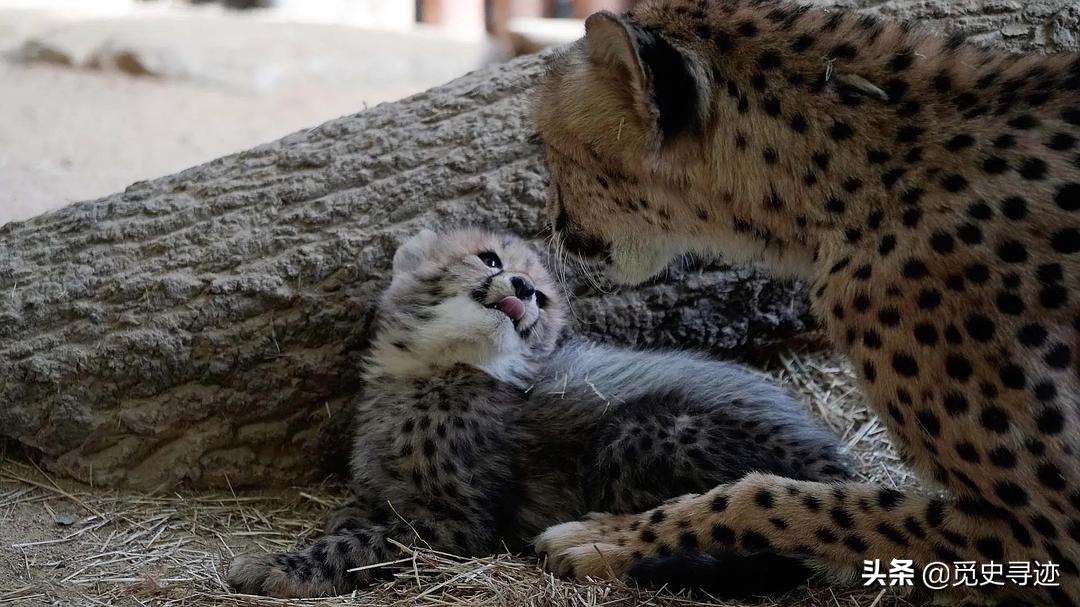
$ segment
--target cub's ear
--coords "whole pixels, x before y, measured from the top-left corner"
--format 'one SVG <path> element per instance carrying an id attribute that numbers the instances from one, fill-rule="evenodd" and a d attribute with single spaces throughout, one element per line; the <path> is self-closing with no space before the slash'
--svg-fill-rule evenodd
<path id="1" fill-rule="evenodd" d="M 438 237 L 436 233 L 429 229 L 424 229 L 400 245 L 395 253 L 392 264 L 393 274 L 397 275 L 415 270 L 431 252 L 432 248 Z"/>
<path id="2" fill-rule="evenodd" d="M 619 71 L 619 80 L 636 103 L 646 121 L 655 125 L 665 141 L 682 134 L 698 132 L 707 119 L 709 91 L 708 73 L 696 58 L 689 53 L 676 47 L 659 30 L 634 24 L 608 11 L 601 11 L 590 16 L 585 22 L 586 32 L 585 41 L 588 59 L 596 66 Z"/>

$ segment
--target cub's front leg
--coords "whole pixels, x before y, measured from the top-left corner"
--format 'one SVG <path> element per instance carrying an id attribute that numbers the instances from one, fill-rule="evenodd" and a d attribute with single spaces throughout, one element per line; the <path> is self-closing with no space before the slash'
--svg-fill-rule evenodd
<path id="1" fill-rule="evenodd" d="M 363 505 L 336 512 L 329 522 L 326 535 L 307 548 L 292 553 L 238 557 L 228 571 L 229 583 L 242 592 L 282 597 L 309 597 L 341 594 L 369 584 L 386 569 L 366 567 L 394 560 L 402 555 L 392 541 L 408 546 L 417 544 L 456 554 L 479 554 L 496 549 L 498 533 L 496 511 L 500 504 L 492 496 L 513 493 L 507 454 L 511 449 L 502 441 L 479 436 L 491 427 L 466 423 L 460 428 L 438 422 L 424 424 L 406 415 L 400 424 L 411 431 L 403 435 L 414 448 L 385 451 L 385 458 L 372 460 L 372 471 L 389 471 L 376 482 L 361 483 L 358 490 L 382 486 L 380 495 L 362 498 Z"/>
<path id="2" fill-rule="evenodd" d="M 438 504 L 404 503 L 393 505 L 391 519 L 383 512 L 336 514 L 328 527 L 328 533 L 306 548 L 294 552 L 262 555 L 242 555 L 233 560 L 227 575 L 230 584 L 242 593 L 291 598 L 340 595 L 368 585 L 386 573 L 385 569 L 370 566 L 389 562 L 402 557 L 402 552 L 395 543 L 407 546 L 420 545 L 455 554 L 473 554 L 493 550 L 496 545 L 495 522 L 484 505 L 474 500 Z M 365 516 L 389 521 L 384 524 L 376 524 L 361 518 Z"/>
<path id="3" fill-rule="evenodd" d="M 310 546 L 298 552 L 256 555 L 242 555 L 235 558 L 229 567 L 227 578 L 230 585 L 240 593 L 287 598 L 329 596 L 343 594 L 372 582 L 380 572 L 373 570 L 352 571 L 357 568 L 389 561 L 399 552 L 388 540 L 388 528 L 370 524 L 366 527 L 344 528 L 333 534 L 322 537 Z"/>

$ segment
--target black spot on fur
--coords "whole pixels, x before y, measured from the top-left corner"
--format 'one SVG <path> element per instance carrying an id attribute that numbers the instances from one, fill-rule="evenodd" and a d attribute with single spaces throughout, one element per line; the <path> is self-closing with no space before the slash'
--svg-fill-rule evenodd
<path id="1" fill-rule="evenodd" d="M 993 216 L 993 210 L 989 205 L 982 201 L 978 201 L 969 205 L 967 211 L 968 216 L 977 220 L 990 220 Z"/>
<path id="2" fill-rule="evenodd" d="M 827 171 L 830 164 L 830 157 L 829 152 L 818 152 L 812 155 L 811 159 L 818 168 L 823 171 Z"/>
<path id="3" fill-rule="evenodd" d="M 1010 167 L 1006 159 L 996 155 L 991 155 L 984 160 L 983 165 L 983 171 L 988 174 L 995 175 L 1001 174 L 1007 171 Z"/>
<path id="4" fill-rule="evenodd" d="M 896 507 L 904 498 L 904 494 L 902 492 L 892 489 L 884 488 L 879 490 L 877 498 L 878 504 L 883 510 L 890 510 Z"/>
<path id="5" fill-rule="evenodd" d="M 832 197 L 826 201 L 825 208 L 826 211 L 833 214 L 842 214 L 846 209 L 846 204 L 842 201 L 835 197 Z"/>
<path id="6" fill-rule="evenodd" d="M 921 259 L 913 258 L 906 261 L 902 269 L 903 276 L 910 280 L 918 280 L 926 277 L 929 273 L 929 271 L 925 264 Z"/>
<path id="7" fill-rule="evenodd" d="M 905 102 L 898 107 L 896 112 L 899 117 L 908 118 L 915 116 L 921 112 L 922 106 L 918 101 L 912 100 Z M 895 99 L 899 97 L 896 93 L 887 91 L 891 99 Z M 906 90 L 906 84 L 901 82 L 904 86 L 904 90 Z"/>
<path id="8" fill-rule="evenodd" d="M 745 21 L 736 26 L 736 31 L 739 35 L 747 37 L 753 37 L 757 36 L 759 30 L 756 24 L 752 21 Z"/>
<path id="9" fill-rule="evenodd" d="M 1018 485 L 1010 481 L 1000 481 L 995 484 L 995 493 L 1001 500 L 1010 506 L 1017 507 L 1027 505 L 1029 498 L 1026 491 Z"/>
<path id="10" fill-rule="evenodd" d="M 1073 135 L 1066 133 L 1056 133 L 1047 141 L 1046 146 L 1055 151 L 1068 151 L 1074 148 L 1076 145 L 1077 140 Z"/>
<path id="11" fill-rule="evenodd" d="M 790 123 L 791 128 L 796 132 L 801 134 L 806 132 L 808 125 L 806 118 L 802 113 L 797 113 L 792 116 Z M 780 111 L 779 101 L 776 101 L 775 108 L 769 107 L 766 108 L 767 112 L 770 112 L 770 115 L 775 116 L 779 115 Z M 775 109 L 775 113 L 771 112 Z"/>
<path id="12" fill-rule="evenodd" d="M 917 361 L 909 355 L 902 353 L 895 353 L 892 358 L 892 364 L 895 371 L 902 376 L 907 377 L 914 377 L 918 375 L 919 369 Z"/>
<path id="13" fill-rule="evenodd" d="M 870 164 L 883 164 L 887 162 L 891 159 L 891 154 L 886 151 L 878 149 L 867 149 L 867 159 Z"/>
<path id="14" fill-rule="evenodd" d="M 890 189 L 895 186 L 899 179 L 906 175 L 907 169 L 903 167 L 896 167 L 882 174 L 881 181 L 884 186 L 888 189 Z"/>
<path id="15" fill-rule="evenodd" d="M 1080 183 L 1072 182 L 1059 186 L 1055 195 L 1055 202 L 1060 209 L 1068 211 L 1074 211 L 1080 209 Z"/>
<path id="16" fill-rule="evenodd" d="M 711 532 L 714 541 L 723 546 L 729 546 L 734 544 L 736 539 L 734 531 L 726 525 L 718 523 L 713 525 Z"/>
<path id="17" fill-rule="evenodd" d="M 1028 255 L 1026 247 L 1019 241 L 1009 239 L 1004 241 L 997 246 L 997 253 L 1000 259 L 1007 263 L 1022 263 L 1028 260 Z"/>
<path id="18" fill-rule="evenodd" d="M 896 546 L 906 548 L 911 546 L 904 534 L 889 523 L 882 522 L 877 525 L 876 529 L 877 533 L 884 537 Z"/>
<path id="19" fill-rule="evenodd" d="M 953 237 L 948 233 L 940 231 L 936 231 L 931 235 L 930 244 L 933 249 L 936 253 L 944 255 L 952 252 L 955 246 Z"/>
<path id="20" fill-rule="evenodd" d="M 995 303 L 999 311 L 1003 313 L 1016 316 L 1022 314 L 1026 308 L 1025 304 L 1021 298 L 1015 294 L 1004 291 L 999 291 L 995 299 Z"/>
<path id="21" fill-rule="evenodd" d="M 1044 487 L 1048 487 L 1057 491 L 1064 489 L 1067 485 L 1064 474 L 1054 463 L 1046 462 L 1041 464 L 1036 470 L 1036 475 L 1039 479 L 1039 481 Z"/>
<path id="22" fill-rule="evenodd" d="M 970 245 L 980 244 L 983 239 L 982 231 L 975 224 L 969 223 L 965 223 L 958 227 L 957 232 L 957 237 L 963 242 Z"/>
<path id="23" fill-rule="evenodd" d="M 867 543 L 860 536 L 853 534 L 849 534 L 844 538 L 843 543 L 848 549 L 855 553 L 860 554 L 865 552 L 868 548 Z"/>
<path id="24" fill-rule="evenodd" d="M 763 489 L 755 493 L 754 500 L 758 506 L 765 509 L 769 509 L 773 507 L 775 503 L 774 495 L 768 490 Z"/>
<path id="25" fill-rule="evenodd" d="M 953 193 L 964 191 L 968 186 L 968 181 L 964 176 L 957 174 L 952 174 L 945 176 L 942 180 L 942 187 L 947 191 Z"/>
<path id="26" fill-rule="evenodd" d="M 843 141 L 851 138 L 854 134 L 854 130 L 847 122 L 837 121 L 829 128 L 829 134 L 831 138 L 837 141 Z"/>
<path id="27" fill-rule="evenodd" d="M 946 356 L 946 373 L 952 378 L 962 382 L 968 381 L 973 373 L 973 368 L 971 362 L 966 358 L 959 354 L 950 354 Z"/>
<path id="28" fill-rule="evenodd" d="M 854 520 L 849 512 L 843 508 L 838 506 L 830 509 L 830 516 L 836 525 L 842 529 L 850 529 L 854 523 Z"/>
<path id="29" fill-rule="evenodd" d="M 1036 128 L 1040 125 L 1040 121 L 1035 117 L 1029 114 L 1023 114 L 1013 118 L 1008 121 L 1008 125 L 1014 129 L 1025 130 Z"/>
<path id="30" fill-rule="evenodd" d="M 928 323 L 918 323 L 913 329 L 913 334 L 917 341 L 921 344 L 929 346 L 935 345 L 938 341 L 938 333 L 935 327 Z"/>
<path id="31" fill-rule="evenodd" d="M 941 71 L 933 76 L 930 81 L 931 88 L 940 93 L 948 93 L 952 88 L 952 79 L 950 74 L 944 71 Z"/>
<path id="32" fill-rule="evenodd" d="M 922 128 L 915 125 L 909 125 L 902 126 L 897 132 L 896 141 L 899 143 L 914 143 L 920 138 L 923 132 Z"/>
<path id="33" fill-rule="evenodd" d="M 858 51 L 853 45 L 846 43 L 842 43 L 835 46 L 830 53 L 833 58 L 849 60 L 853 59 L 858 55 Z"/>
<path id="34" fill-rule="evenodd" d="M 896 54 L 889 60 L 888 65 L 889 69 L 894 72 L 901 72 L 907 70 L 913 63 L 916 55 L 912 49 L 904 49 Z"/>
<path id="35" fill-rule="evenodd" d="M 1064 254 L 1072 254 L 1080 251 L 1080 230 L 1073 228 L 1063 228 L 1052 233 L 1050 237 L 1050 242 L 1051 246 L 1056 252 Z"/>
<path id="36" fill-rule="evenodd" d="M 1028 207 L 1027 202 L 1024 198 L 1017 196 L 1007 197 L 1002 203 L 1001 208 L 1002 214 L 1009 219 L 1016 221 L 1024 220 L 1028 213 Z"/>
<path id="37" fill-rule="evenodd" d="M 762 52 L 758 59 L 758 67 L 762 70 L 769 70 L 776 69 L 782 66 L 783 62 L 782 57 L 775 49 L 767 49 Z"/>
<path id="38" fill-rule="evenodd" d="M 1021 176 L 1028 180 L 1040 180 L 1045 178 L 1048 169 L 1045 161 L 1039 158 L 1031 157 L 1025 159 L 1022 163 L 1019 170 Z"/>
<path id="39" fill-rule="evenodd" d="M 1008 413 L 1001 408 L 995 405 L 990 405 L 983 409 L 980 418 L 980 422 L 984 428 L 999 434 L 1003 434 L 1008 431 L 1010 424 L 1010 419 Z"/>
<path id="40" fill-rule="evenodd" d="M 943 403 L 945 406 L 945 412 L 952 416 L 956 416 L 967 412 L 968 408 L 968 398 L 959 392 L 949 392 L 944 396 Z"/>
<path id="41" fill-rule="evenodd" d="M 979 98 L 974 93 L 966 92 L 954 97 L 954 103 L 961 112 L 969 109 L 974 106 L 979 102 Z"/>
<path id="42" fill-rule="evenodd" d="M 815 38 L 808 34 L 800 34 L 792 44 L 792 49 L 797 52 L 804 52 L 813 46 L 815 42 Z"/>
<path id="43" fill-rule="evenodd" d="M 884 235 L 879 243 L 878 251 L 881 256 L 886 256 L 895 249 L 896 243 L 896 238 L 892 235 Z"/>
<path id="44" fill-rule="evenodd" d="M 1045 435 L 1051 436 L 1059 434 L 1063 431 L 1065 423 L 1065 419 L 1061 410 L 1056 407 L 1048 407 L 1039 414 L 1037 421 L 1037 426 L 1040 432 Z"/>
<path id="45" fill-rule="evenodd" d="M 975 138 L 967 134 L 959 134 L 948 140 L 944 145 L 945 149 L 951 152 L 958 152 L 975 144 Z"/>
<path id="46" fill-rule="evenodd" d="M 771 544 L 767 538 L 759 532 L 753 531 L 745 531 L 742 537 L 742 547 L 749 552 L 761 552 L 769 550 Z"/>
<path id="47" fill-rule="evenodd" d="M 822 526 L 815 533 L 816 538 L 824 544 L 835 544 L 839 539 L 837 535 L 831 530 Z"/>

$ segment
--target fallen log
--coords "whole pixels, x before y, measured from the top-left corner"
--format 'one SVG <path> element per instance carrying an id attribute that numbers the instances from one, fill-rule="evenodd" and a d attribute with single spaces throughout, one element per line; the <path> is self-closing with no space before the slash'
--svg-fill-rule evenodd
<path id="1" fill-rule="evenodd" d="M 41 453 L 51 469 L 99 485 L 151 488 L 186 483 L 197 486 L 283 485 L 312 480 L 341 461 L 348 448 L 347 407 L 358 391 L 371 311 L 398 242 L 422 226 L 475 223 L 539 238 L 543 231 L 544 171 L 529 116 L 530 90 L 542 75 L 544 56 L 532 56 L 475 72 L 430 91 L 291 135 L 281 140 L 26 221 L 0 226 L 0 435 Z M 676 270 L 651 285 L 614 294 L 593 293 L 576 281 L 578 331 L 604 341 L 647 347 L 677 346 L 733 353 L 790 336 L 806 328 L 807 306 L 799 285 L 773 281 L 750 269 L 714 265 Z M 1035 2 L 902 0 L 837 2 L 932 25 L 1014 48 L 1075 49 L 1080 32 L 1080 11 L 1067 0 Z M 314 466 L 316 452 L 328 466 Z"/>

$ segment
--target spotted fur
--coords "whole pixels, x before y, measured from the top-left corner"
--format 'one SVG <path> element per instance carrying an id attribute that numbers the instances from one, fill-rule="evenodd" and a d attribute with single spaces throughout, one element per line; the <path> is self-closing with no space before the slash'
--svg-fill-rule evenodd
<path id="1" fill-rule="evenodd" d="M 918 565 L 933 561 L 1050 561 L 1060 566 L 1059 588 L 982 587 L 985 594 L 1072 606 L 1080 597 L 1080 398 L 1076 349 L 1080 344 L 1080 56 L 1009 55 L 856 13 L 761 0 L 647 0 L 623 17 L 601 12 L 586 21 L 587 36 L 555 59 L 537 100 L 538 123 L 553 178 L 548 213 L 568 249 L 603 266 L 617 282 L 640 282 L 686 251 L 760 263 L 810 282 L 813 308 L 836 345 L 848 351 L 868 398 L 921 478 L 948 491 L 944 499 L 856 484 L 833 487 L 758 474 L 665 509 L 664 523 L 647 526 L 648 537 L 625 531 L 629 524 L 647 525 L 650 515 L 604 518 L 554 527 L 538 543 L 555 570 L 602 577 L 623 572 L 637 560 L 692 529 L 698 549 L 714 552 L 807 554 L 824 561 L 835 578 L 850 578 L 865 559 L 913 558 Z M 786 528 L 811 529 L 812 541 Z"/>
<path id="2" fill-rule="evenodd" d="M 788 395 L 757 375 L 737 367 L 684 354 L 633 352 L 573 341 L 555 346 L 562 329 L 565 299 L 534 251 L 517 238 L 472 230 L 441 233 L 425 232 L 404 244 L 395 257 L 393 282 L 383 297 L 363 396 L 357 401 L 351 487 L 355 498 L 329 521 L 325 536 L 298 552 L 238 557 L 229 569 L 229 583 L 243 592 L 281 596 L 311 596 L 343 593 L 369 583 L 386 569 L 355 569 L 401 557 L 393 542 L 410 545 L 421 541 L 435 549 L 466 555 L 484 555 L 509 546 L 520 549 L 545 527 L 596 510 L 628 513 L 655 506 L 667 499 L 737 479 L 752 469 L 816 480 L 847 478 L 849 469 L 833 437 L 816 426 Z M 689 584 L 685 571 L 718 571 L 732 580 L 722 590 L 729 595 L 779 588 L 805 580 L 809 572 L 799 559 L 767 557 L 748 559 L 679 561 L 673 543 L 662 560 L 643 560 L 635 575 Z M 516 292 L 528 309 L 518 321 L 490 306 Z"/>

